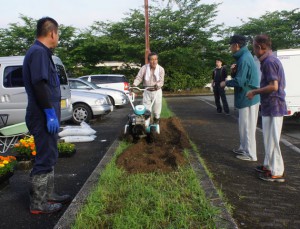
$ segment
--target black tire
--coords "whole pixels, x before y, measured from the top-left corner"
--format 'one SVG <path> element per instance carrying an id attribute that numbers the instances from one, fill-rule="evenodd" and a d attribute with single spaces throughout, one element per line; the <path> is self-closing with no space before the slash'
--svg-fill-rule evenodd
<path id="1" fill-rule="evenodd" d="M 156 127 L 155 126 L 151 126 L 150 129 L 150 133 L 148 135 L 148 142 L 151 143 L 155 142 L 156 136 Z"/>
<path id="2" fill-rule="evenodd" d="M 108 96 L 110 100 L 112 105 L 115 106 L 115 102 L 113 98 L 110 96 Z"/>
<path id="3" fill-rule="evenodd" d="M 77 104 L 76 103 L 73 107 L 73 111 L 72 120 L 74 123 L 79 124 L 84 121 L 85 122 L 89 122 L 91 118 L 92 120 L 93 114 L 91 109 L 88 105 L 81 103 Z"/>

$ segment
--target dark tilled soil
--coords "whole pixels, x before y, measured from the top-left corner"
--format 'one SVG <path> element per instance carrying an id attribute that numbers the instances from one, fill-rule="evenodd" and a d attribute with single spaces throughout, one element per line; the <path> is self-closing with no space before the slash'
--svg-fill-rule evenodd
<path id="1" fill-rule="evenodd" d="M 164 172 L 170 172 L 176 170 L 180 166 L 184 165 L 188 161 L 184 158 L 183 151 L 185 149 L 190 148 L 190 144 L 186 134 L 178 118 L 171 118 L 167 119 L 161 119 L 160 124 L 160 134 L 156 138 L 154 143 L 148 143 L 146 138 L 142 138 L 135 144 L 129 147 L 125 152 L 121 154 L 117 160 L 117 165 L 124 168 L 130 173 Z"/>

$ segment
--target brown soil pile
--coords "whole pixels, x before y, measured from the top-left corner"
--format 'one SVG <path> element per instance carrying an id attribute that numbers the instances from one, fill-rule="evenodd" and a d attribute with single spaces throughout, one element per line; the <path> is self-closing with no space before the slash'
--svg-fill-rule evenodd
<path id="1" fill-rule="evenodd" d="M 117 166 L 123 167 L 127 171 L 130 173 L 163 172 L 170 172 L 175 170 L 179 167 L 187 163 L 182 150 L 191 148 L 189 141 L 180 121 L 178 118 L 169 118 L 167 119 L 160 119 L 160 134 L 156 138 L 155 142 L 151 143 L 152 144 L 147 143 L 146 138 L 142 138 L 135 144 L 131 146 L 118 157 L 117 162 Z"/>

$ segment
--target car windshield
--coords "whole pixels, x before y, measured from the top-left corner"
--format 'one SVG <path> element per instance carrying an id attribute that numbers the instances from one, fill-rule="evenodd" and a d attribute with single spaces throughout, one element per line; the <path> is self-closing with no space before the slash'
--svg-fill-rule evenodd
<path id="1" fill-rule="evenodd" d="M 69 80 L 69 84 L 71 89 L 87 89 L 89 90 L 94 89 L 98 89 L 101 87 L 99 87 L 93 83 L 83 80 L 82 81 L 80 80 Z"/>
<path id="2" fill-rule="evenodd" d="M 84 79 L 84 83 L 88 85 L 94 89 L 99 89 L 100 87 L 95 84 L 91 82 L 85 81 Z"/>

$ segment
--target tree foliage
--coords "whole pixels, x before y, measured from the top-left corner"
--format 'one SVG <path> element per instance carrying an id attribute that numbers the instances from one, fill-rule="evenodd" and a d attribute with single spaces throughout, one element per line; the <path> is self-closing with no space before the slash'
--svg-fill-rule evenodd
<path id="1" fill-rule="evenodd" d="M 244 35 L 250 38 L 249 40 L 255 36 L 259 34 L 266 34 L 270 36 L 272 40 L 272 46 L 274 50 L 292 48 L 300 48 L 300 13 L 299 9 L 295 9 L 290 11 L 282 11 L 268 12 L 264 15 L 259 18 L 249 18 L 249 21 L 244 23 L 241 27 L 232 27 L 231 30 L 235 33 Z"/>
<path id="2" fill-rule="evenodd" d="M 273 41 L 273 49 L 294 48 L 299 48 L 300 40 L 300 10 L 268 12 L 259 18 L 251 18 L 238 27 L 225 28 L 214 24 L 214 20 L 218 12 L 217 8 L 219 4 L 202 4 L 200 0 L 172 0 L 162 1 L 166 3 L 163 7 L 160 1 L 153 1 L 149 9 L 150 33 L 150 50 L 159 53 L 159 63 L 166 69 L 165 89 L 172 90 L 201 87 L 210 81 L 211 73 L 215 65 L 215 59 L 220 58 L 224 60 L 226 65 L 230 65 L 233 60 L 228 48 L 228 40 L 233 33 L 242 34 L 250 38 L 261 33 L 269 34 Z M 118 73 L 125 74 L 132 81 L 138 70 L 130 67 L 128 63 L 134 63 L 140 66 L 144 64 L 145 38 L 145 27 L 144 9 L 132 9 L 121 22 L 107 22 L 97 21 L 84 30 L 78 30 L 71 26 L 60 25 L 60 41 L 54 53 L 62 59 L 69 73 L 73 77 L 87 74 L 102 73 Z M 12 22 L 7 29 L 0 29 L 0 56 L 19 55 L 24 55 L 26 51 L 35 40 L 36 19 L 21 15 L 22 24 Z M 99 67 L 99 64 L 105 61 L 119 61 L 124 62 L 124 69 L 114 69 L 106 67 Z"/>

